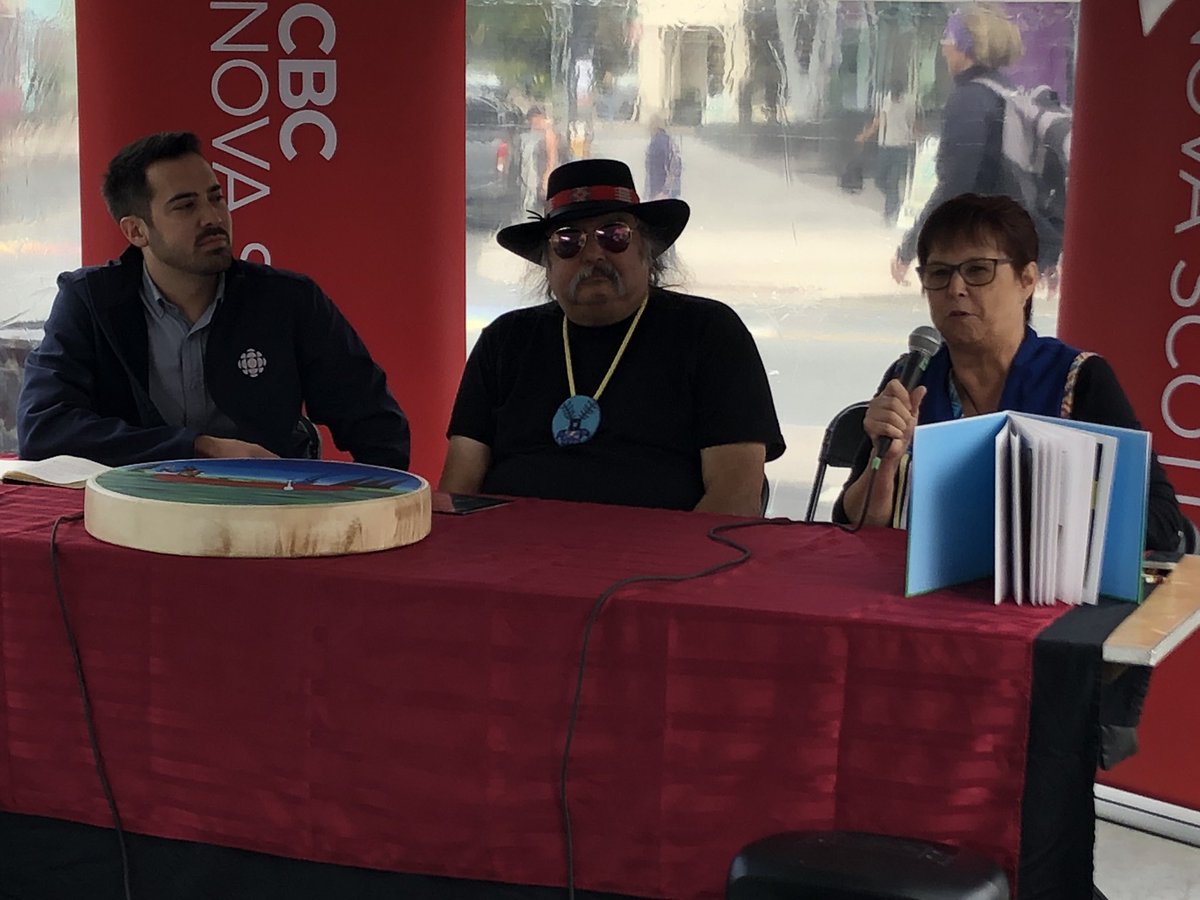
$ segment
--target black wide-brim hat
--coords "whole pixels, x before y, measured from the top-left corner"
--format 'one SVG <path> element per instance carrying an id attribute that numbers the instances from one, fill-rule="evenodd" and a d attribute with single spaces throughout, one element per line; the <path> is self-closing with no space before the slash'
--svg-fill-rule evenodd
<path id="1" fill-rule="evenodd" d="M 665 199 L 641 202 L 636 192 L 630 170 L 624 162 L 606 159 L 585 159 L 564 164 L 551 171 L 548 182 L 547 199 L 542 216 L 501 229 L 496 237 L 501 246 L 537 264 L 542 264 L 545 241 L 550 232 L 570 222 L 616 212 L 629 213 L 643 223 L 660 241 L 663 249 L 672 245 L 682 232 L 690 216 L 688 203 L 678 199 Z"/>

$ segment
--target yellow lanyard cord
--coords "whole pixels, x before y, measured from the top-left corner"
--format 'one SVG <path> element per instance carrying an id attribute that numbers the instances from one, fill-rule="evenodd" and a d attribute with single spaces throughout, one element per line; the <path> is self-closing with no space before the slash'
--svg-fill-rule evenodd
<path id="1" fill-rule="evenodd" d="M 601 395 L 614 372 L 626 349 L 646 307 L 648 300 L 648 293 L 638 309 L 612 362 L 592 399 L 598 401 Z M 564 313 L 562 329 L 563 342 L 569 391 L 569 396 L 575 396 L 576 392 L 572 359 L 568 335 L 568 321 Z"/>

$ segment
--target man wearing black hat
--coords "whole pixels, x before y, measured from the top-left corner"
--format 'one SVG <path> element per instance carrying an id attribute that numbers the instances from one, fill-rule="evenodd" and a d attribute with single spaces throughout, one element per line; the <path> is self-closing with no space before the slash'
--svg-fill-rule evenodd
<path id="1" fill-rule="evenodd" d="M 761 515 L 764 463 L 781 455 L 785 449 L 762 362 L 752 338 L 734 311 L 720 302 L 661 289 L 662 256 L 686 226 L 690 208 L 678 198 L 640 203 L 627 165 L 613 160 L 583 160 L 561 166 L 551 173 L 544 217 L 500 230 L 500 245 L 545 269 L 550 303 L 506 313 L 484 330 L 468 360 L 448 429 L 450 444 L 440 488 L 450 492 L 478 492 L 750 515 Z"/>

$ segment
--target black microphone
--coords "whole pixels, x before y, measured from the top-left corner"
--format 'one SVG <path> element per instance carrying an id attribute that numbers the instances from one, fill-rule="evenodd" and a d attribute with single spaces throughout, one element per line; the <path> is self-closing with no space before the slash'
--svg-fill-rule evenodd
<path id="1" fill-rule="evenodd" d="M 905 356 L 900 373 L 896 376 L 906 391 L 911 393 L 918 385 L 932 356 L 937 353 L 943 343 L 941 334 L 932 326 L 924 325 L 914 329 L 908 338 L 909 351 Z M 893 439 L 881 436 L 875 443 L 875 454 L 877 458 L 883 458 Z"/>

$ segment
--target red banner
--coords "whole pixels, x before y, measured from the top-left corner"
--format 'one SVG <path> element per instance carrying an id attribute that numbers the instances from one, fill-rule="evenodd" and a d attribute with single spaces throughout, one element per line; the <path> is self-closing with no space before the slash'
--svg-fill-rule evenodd
<path id="1" fill-rule="evenodd" d="M 227 189 L 239 256 L 311 275 L 347 315 L 389 377 L 391 389 L 413 422 L 413 469 L 435 480 L 444 454 L 444 430 L 462 366 L 465 345 L 463 124 L 465 7 L 443 3 L 418 17 L 410 4 L 328 0 L 317 3 L 129 0 L 90 0 L 77 6 L 84 262 L 99 263 L 118 254 L 125 245 L 97 190 L 109 158 L 124 144 L 149 132 L 190 129 L 202 137 L 208 158 Z"/>
<path id="2" fill-rule="evenodd" d="M 1200 5 L 1190 0 L 1111 0 L 1081 3 L 1079 59 L 1063 295 L 1059 326 L 1060 337 L 1081 347 L 1102 352 L 1112 362 L 1179 495 L 1185 513 L 1200 520 L 1200 278 Z M 1108 784 L 1200 810 L 1200 720 L 1194 715 L 1196 682 L 1200 675 L 1200 638 L 1191 639 L 1155 673 L 1141 729 L 1142 752 L 1105 779 Z"/>
<path id="3" fill-rule="evenodd" d="M 1112 362 L 1144 426 L 1154 434 L 1154 445 L 1189 515 L 1200 520 L 1200 308 L 1200 112 L 1200 5 L 1173 0 L 1117 0 L 1082 4 L 1077 91 L 1065 264 L 1066 278 L 1059 323 L 1060 336 L 1074 344 L 1103 353 Z"/>

